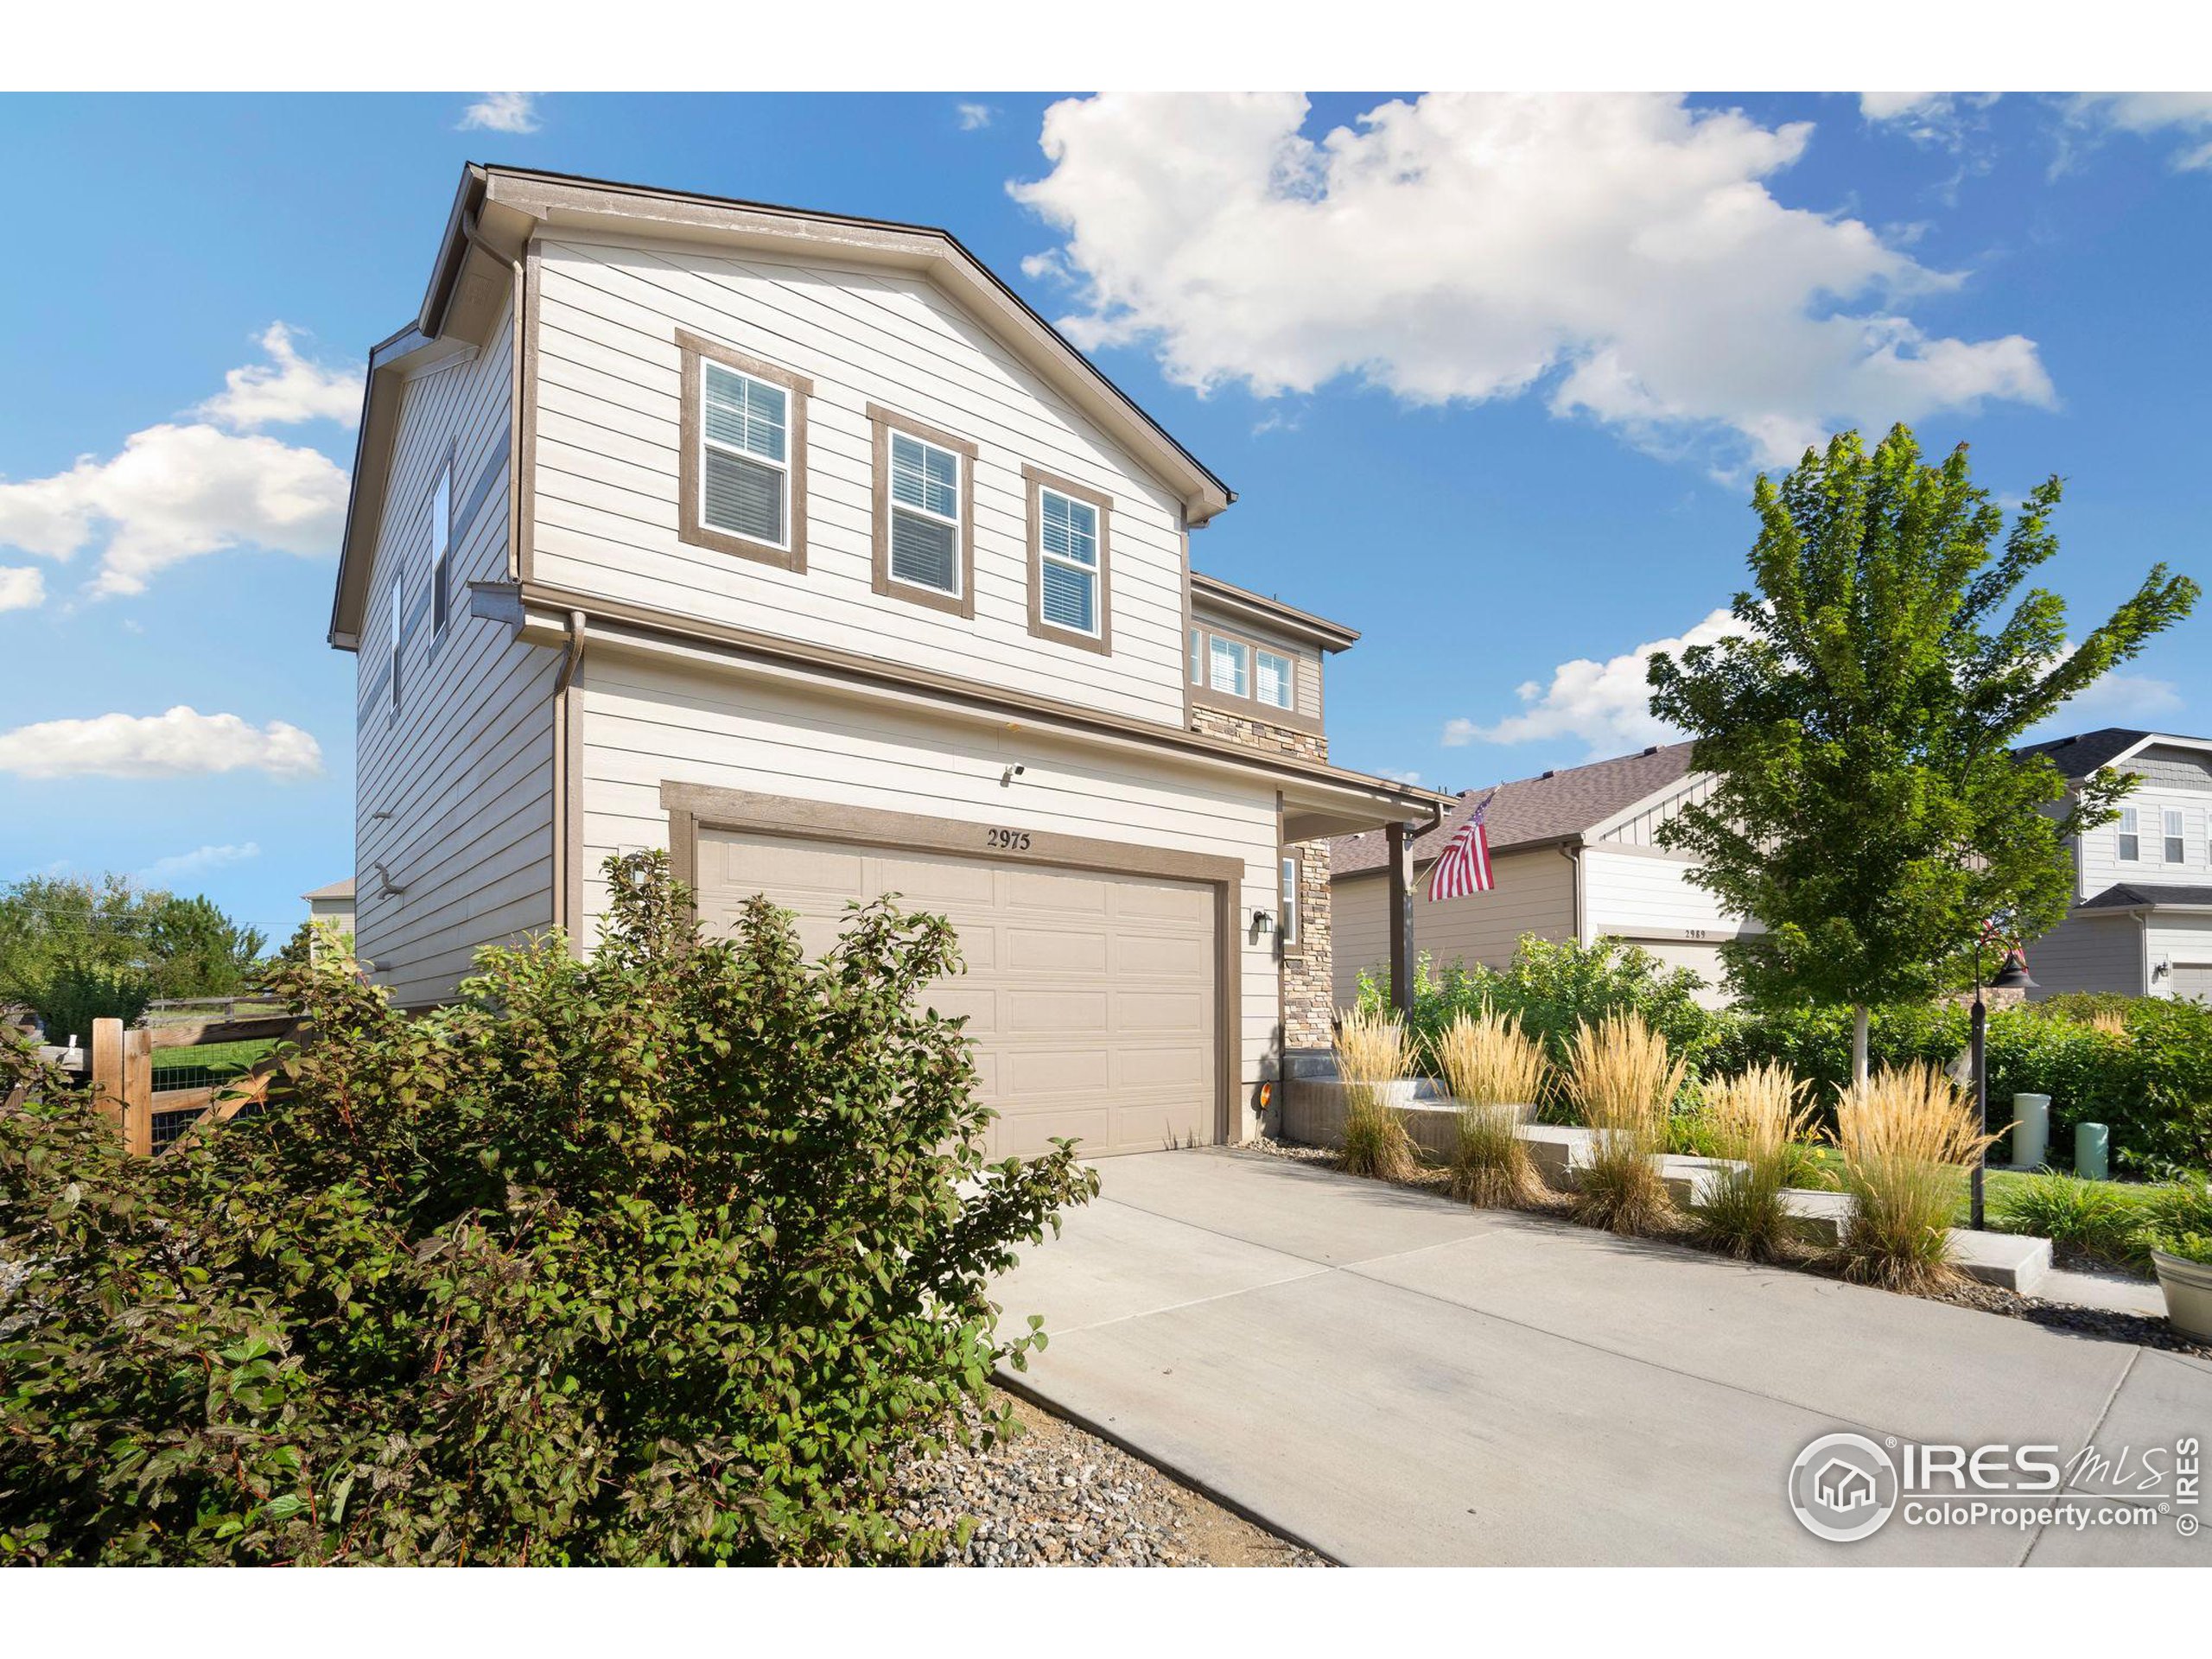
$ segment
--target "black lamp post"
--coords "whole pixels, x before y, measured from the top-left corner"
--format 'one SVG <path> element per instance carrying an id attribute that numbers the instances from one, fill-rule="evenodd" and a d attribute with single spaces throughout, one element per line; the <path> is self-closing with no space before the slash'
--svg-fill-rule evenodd
<path id="1" fill-rule="evenodd" d="M 1986 1049 L 1986 1011 L 1982 995 L 1982 941 L 1975 946 L 1975 994 L 1970 1010 L 1970 1049 L 1975 1109 L 1981 1133 L 1986 1136 L 1989 1130 L 1988 1089 Z M 1989 982 L 1991 988 L 2019 989 L 2036 988 L 2036 983 L 2029 975 L 2024 952 L 2015 944 L 2009 949 L 1996 976 Z M 1985 1176 L 1987 1162 L 1986 1141 L 1978 1150 L 1971 1177 L 1970 1227 L 1978 1231 L 1985 1224 Z"/>

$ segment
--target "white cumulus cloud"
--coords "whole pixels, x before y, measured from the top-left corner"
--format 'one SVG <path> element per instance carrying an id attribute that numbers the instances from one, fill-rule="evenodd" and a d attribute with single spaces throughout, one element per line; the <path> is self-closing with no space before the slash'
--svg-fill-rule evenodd
<path id="1" fill-rule="evenodd" d="M 270 358 L 269 363 L 237 367 L 226 373 L 226 391 L 202 403 L 196 413 L 233 430 L 252 430 L 267 424 L 289 424 L 325 418 L 350 427 L 357 423 L 362 392 L 362 370 L 357 365 L 327 366 L 302 357 L 294 342 L 295 331 L 281 321 L 271 324 L 257 341 Z"/>
<path id="2" fill-rule="evenodd" d="M 536 107 L 536 93 L 500 92 L 485 93 L 478 101 L 467 106 L 456 130 L 482 130 L 523 136 L 537 131 L 542 124 Z"/>
<path id="3" fill-rule="evenodd" d="M 34 567 L 0 568 L 0 611 L 35 608 L 42 604 L 46 595 L 42 571 Z"/>
<path id="4" fill-rule="evenodd" d="M 1530 681 L 1516 689 L 1522 710 L 1487 725 L 1462 716 L 1447 721 L 1440 741 L 1448 747 L 1478 742 L 1513 744 L 1572 737 L 1586 744 L 1594 760 L 1653 743 L 1677 741 L 1683 734 L 1650 713 L 1647 675 L 1649 660 L 1656 653 L 1677 655 L 1687 647 L 1713 644 L 1743 629 L 1728 610 L 1717 608 L 1681 636 L 1649 642 L 1603 661 L 1580 658 L 1557 665 L 1548 684 Z"/>
<path id="5" fill-rule="evenodd" d="M 98 594 L 140 594 L 154 572 L 188 558 L 248 545 L 312 558 L 334 550 L 347 495 L 346 474 L 323 454 L 254 430 L 261 425 L 327 419 L 351 423 L 359 407 L 357 372 L 316 365 L 299 356 L 289 327 L 278 322 L 261 337 L 270 360 L 229 372 L 225 389 L 194 412 L 201 418 L 161 423 L 130 435 L 112 456 L 82 455 L 69 469 L 41 478 L 0 482 L 0 546 L 62 561 L 98 544 L 101 558 L 91 588 Z"/>
<path id="6" fill-rule="evenodd" d="M 2063 704 L 2066 715 L 2111 721 L 2149 722 L 2158 716 L 2179 713 L 2185 704 L 2175 682 L 2149 676 L 2113 672 L 2103 676 Z"/>
<path id="7" fill-rule="evenodd" d="M 1929 336 L 1904 314 L 1916 297 L 1956 289 L 1964 276 L 1926 268 L 1861 220 L 1783 207 L 1765 181 L 1799 160 L 1812 136 L 1810 123 L 1769 128 L 1737 111 L 1698 111 L 1671 96 L 1444 94 L 1386 103 L 1315 140 L 1303 132 L 1308 105 L 1300 95 L 1113 95 L 1057 102 L 1046 113 L 1040 142 L 1052 171 L 1011 191 L 1063 233 L 1062 245 L 1025 263 L 1030 275 L 1073 283 L 1081 309 L 1062 325 L 1086 349 L 1150 345 L 1172 378 L 1203 390 L 1241 383 L 1262 397 L 1306 391 L 1352 374 L 1417 404 L 1513 397 L 1542 388 L 1554 414 L 1591 416 L 1656 448 L 1716 435 L 1735 458 L 1779 464 L 1843 425 L 1875 429 L 1993 398 L 2049 405 L 2055 395 L 2033 341 L 2016 334 L 1980 340 Z"/>
<path id="8" fill-rule="evenodd" d="M 313 777 L 321 771 L 321 748 L 312 734 L 283 721 L 272 721 L 258 728 L 233 714 L 203 715 L 181 704 L 160 715 L 136 716 L 115 712 L 87 719 L 63 719 L 26 725 L 0 733 L 0 771 L 35 779 L 95 776 L 129 778 L 173 778 L 257 770 L 283 779 Z"/>
<path id="9" fill-rule="evenodd" d="M 2202 92 L 2082 93 L 2066 101 L 2070 124 L 2082 130 L 2113 129 L 2148 138 L 2174 136 L 2183 142 L 2169 155 L 2169 164 L 2177 170 L 2212 170 L 2212 92 Z M 2063 150 L 2058 168 L 2063 171 L 2069 156 Z"/>
<path id="10" fill-rule="evenodd" d="M 251 841 L 238 844 L 204 845 L 189 852 L 162 857 L 137 874 L 139 880 L 147 886 L 160 886 L 172 880 L 244 862 L 259 857 L 261 850 L 257 842 Z"/>

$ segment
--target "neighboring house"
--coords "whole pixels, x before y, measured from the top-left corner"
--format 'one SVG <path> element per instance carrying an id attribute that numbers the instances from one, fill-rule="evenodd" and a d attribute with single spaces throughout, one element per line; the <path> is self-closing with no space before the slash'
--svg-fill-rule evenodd
<path id="1" fill-rule="evenodd" d="M 2121 803 L 2120 817 L 2076 836 L 2070 848 L 2075 870 L 2074 907 L 2062 925 L 2031 944 L 2028 954 L 2037 998 L 2075 990 L 2212 999 L 2212 740 L 2127 728 L 2105 728 L 2029 747 L 2021 753 L 2045 754 L 2057 764 L 2072 790 L 2107 768 L 2133 773 L 2141 780 Z"/>
<path id="2" fill-rule="evenodd" d="M 357 944 L 404 1007 L 448 998 L 476 949 L 559 926 L 582 949 L 598 936 L 608 854 L 663 847 L 716 928 L 756 891 L 796 910 L 809 949 L 828 945 L 848 903 L 889 889 L 956 922 L 969 971 L 931 999 L 969 1020 L 1000 1152 L 1027 1153 L 1065 1134 L 1097 1152 L 1243 1139 L 1286 1051 L 1327 1046 L 1329 895 L 1317 838 L 1388 823 L 1433 823 L 1441 797 L 1328 765 L 1321 721 L 1324 658 L 1352 642 L 1351 631 L 1190 571 L 1187 533 L 1229 506 L 1232 493 L 944 231 L 474 165 L 465 169 L 417 318 L 373 351 L 329 639 L 358 657 Z"/>
<path id="3" fill-rule="evenodd" d="M 1457 961 L 1507 965 L 1522 935 L 1590 944 L 1607 936 L 1632 942 L 1669 963 L 1694 971 L 1707 984 L 1700 1000 L 1716 1007 L 1726 1001 L 1718 944 L 1747 930 L 1688 878 L 1694 861 L 1655 844 L 1658 825 L 1711 791 L 1712 776 L 1689 771 L 1690 743 L 1685 742 L 1462 793 L 1438 827 L 1409 842 L 1415 885 L 1412 906 L 1414 949 L 1440 969 Z M 1361 970 L 1381 972 L 1389 958 L 1388 853 L 1383 835 L 1361 832 L 1331 843 L 1335 998 L 1341 1007 L 1354 1002 Z M 1425 891 L 1425 875 L 1450 838 L 1484 804 L 1495 885 L 1492 890 L 1431 903 Z"/>
<path id="4" fill-rule="evenodd" d="M 333 922 L 341 933 L 355 932 L 355 881 L 348 878 L 304 893 L 301 897 L 308 905 L 310 922 Z"/>

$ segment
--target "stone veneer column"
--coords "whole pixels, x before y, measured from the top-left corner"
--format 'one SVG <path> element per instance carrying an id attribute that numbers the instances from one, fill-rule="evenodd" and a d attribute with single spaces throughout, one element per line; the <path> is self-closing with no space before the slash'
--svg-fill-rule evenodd
<path id="1" fill-rule="evenodd" d="M 1280 960 L 1283 1025 L 1281 1045 L 1286 1050 L 1326 1050 L 1332 1047 L 1333 1002 L 1328 844 L 1325 841 L 1291 844 L 1285 851 L 1300 861 L 1300 929 L 1299 943 L 1281 948 Z M 1193 709 L 1192 728 L 1258 749 L 1319 761 L 1328 759 L 1325 736 L 1199 707 Z"/>

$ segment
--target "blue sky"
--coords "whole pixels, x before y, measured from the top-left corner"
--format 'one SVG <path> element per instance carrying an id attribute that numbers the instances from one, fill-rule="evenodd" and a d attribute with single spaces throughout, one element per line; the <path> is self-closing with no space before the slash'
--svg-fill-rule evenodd
<path id="1" fill-rule="evenodd" d="M 1329 725 L 1340 762 L 1469 787 L 1652 741 L 1638 713 L 1637 647 L 1681 636 L 1728 602 L 1751 532 L 1747 480 L 1812 430 L 1910 416 L 1931 452 L 1968 441 L 1979 480 L 2008 499 L 2054 470 L 2069 479 L 2055 582 L 2086 626 L 2159 560 L 2208 578 L 2204 389 L 2212 359 L 2212 100 L 1819 95 L 1455 103 L 1388 93 L 1164 105 L 1058 95 L 517 97 L 467 120 L 473 96 L 9 98 L 0 124 L 15 215 L 56 258 L 0 262 L 0 880 L 54 868 L 145 874 L 280 934 L 302 912 L 296 894 L 351 868 L 352 659 L 324 645 L 342 473 L 365 348 L 413 314 L 461 162 L 499 161 L 944 226 L 1095 352 L 1104 368 L 1240 493 L 1239 504 L 1192 543 L 1198 568 L 1351 623 L 1365 637 L 1332 667 Z M 2203 618 L 2173 633 L 2065 722 L 2212 729 Z"/>

